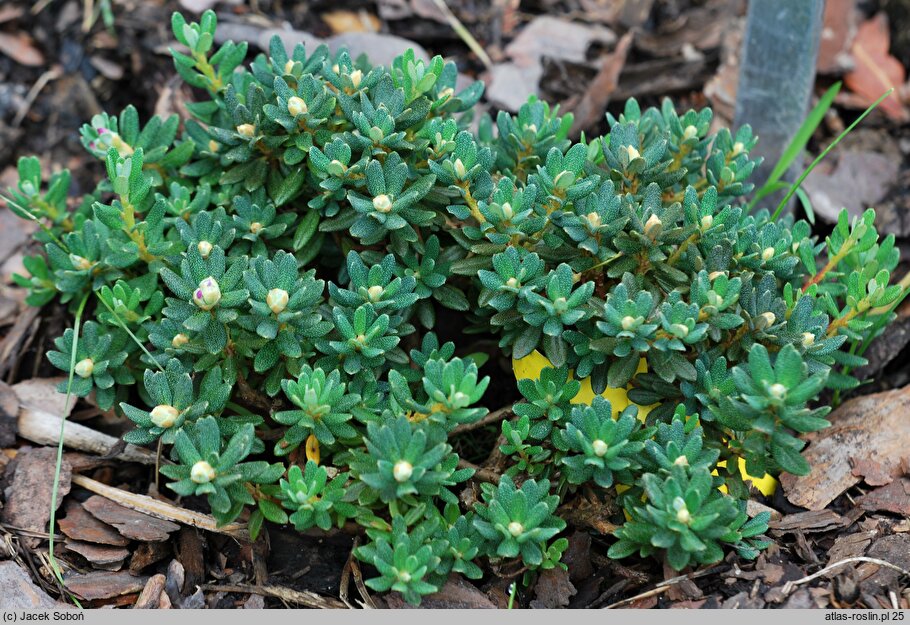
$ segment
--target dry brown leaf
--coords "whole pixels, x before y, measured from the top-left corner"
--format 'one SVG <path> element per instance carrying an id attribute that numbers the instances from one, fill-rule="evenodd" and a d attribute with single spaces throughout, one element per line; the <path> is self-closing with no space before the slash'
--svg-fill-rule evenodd
<path id="1" fill-rule="evenodd" d="M 4 54 L 19 64 L 32 67 L 39 67 L 43 65 L 45 61 L 44 56 L 35 46 L 33 41 L 30 36 L 25 33 L 18 33 L 14 34 L 4 33 L 0 33 L 0 53 Z"/>
<path id="2" fill-rule="evenodd" d="M 374 15 L 364 11 L 337 10 L 328 12 L 321 15 L 322 19 L 331 29 L 334 34 L 350 32 L 378 32 L 381 26 L 379 19 Z"/>
<path id="3" fill-rule="evenodd" d="M 847 87 L 866 101 L 869 106 L 889 89 L 896 88 L 894 92 L 879 105 L 882 111 L 892 118 L 898 120 L 908 120 L 908 112 L 901 102 L 898 89 L 906 81 L 906 73 L 902 64 L 889 53 L 890 41 L 887 19 L 884 13 L 880 13 L 859 26 L 850 51 L 855 61 L 855 69 L 845 76 L 844 81 Z"/>

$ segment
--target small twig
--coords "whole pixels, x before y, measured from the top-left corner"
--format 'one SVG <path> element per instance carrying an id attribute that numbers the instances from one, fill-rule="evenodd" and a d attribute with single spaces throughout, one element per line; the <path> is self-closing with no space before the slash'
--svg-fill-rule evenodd
<path id="1" fill-rule="evenodd" d="M 55 80 L 63 75 L 63 70 L 61 66 L 57 65 L 42 74 L 37 80 L 31 88 L 19 108 L 12 122 L 12 128 L 18 128 L 21 124 L 31 107 L 37 97 L 43 89 L 50 81 Z"/>
<path id="2" fill-rule="evenodd" d="M 843 565 L 856 562 L 866 562 L 889 568 L 898 572 L 905 576 L 910 577 L 910 571 L 884 560 L 863 556 L 858 556 L 844 559 L 827 566 L 814 574 L 795 580 L 786 582 L 782 588 L 782 593 L 786 596 L 790 594 L 798 586 L 810 582 Z"/>
<path id="3" fill-rule="evenodd" d="M 719 566 L 716 566 L 706 569 L 668 579 L 653 589 L 608 605 L 603 609 L 611 609 L 630 604 L 636 601 L 658 595 L 662 594 L 667 591 L 672 587 L 684 581 L 699 578 L 717 572 Z"/>
<path id="4" fill-rule="evenodd" d="M 259 595 L 277 598 L 285 601 L 319 609 L 347 609 L 347 605 L 336 599 L 322 596 L 312 592 L 295 590 L 277 586 L 227 585 L 204 584 L 199 587 L 204 590 L 220 592 L 233 592 Z"/>
<path id="5" fill-rule="evenodd" d="M 148 496 L 133 493 L 113 487 L 80 475 L 73 475 L 71 480 L 73 484 L 77 485 L 128 508 L 162 519 L 184 524 L 208 531 L 227 535 L 248 542 L 250 538 L 245 524 L 239 523 L 234 523 L 218 526 L 216 520 L 212 516 L 188 510 Z"/>
<path id="6" fill-rule="evenodd" d="M 492 60 L 484 49 L 465 26 L 447 5 L 445 0 L 433 0 L 434 4 L 439 8 L 450 25 L 456 33 L 464 42 L 472 52 L 474 52 L 488 70 L 492 70 L 493 66 Z"/>
<path id="7" fill-rule="evenodd" d="M 475 430 L 494 423 L 498 423 L 512 414 L 513 405 L 509 405 L 501 408 L 489 413 L 479 420 L 475 422 L 462 424 L 454 428 L 449 435 L 456 435 Z"/>

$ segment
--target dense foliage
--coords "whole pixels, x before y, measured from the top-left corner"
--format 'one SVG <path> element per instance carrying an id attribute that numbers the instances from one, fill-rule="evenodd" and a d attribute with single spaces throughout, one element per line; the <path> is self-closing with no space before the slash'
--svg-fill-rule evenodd
<path id="1" fill-rule="evenodd" d="M 214 45 L 215 15 L 207 11 L 197 25 L 174 15 L 176 71 L 205 98 L 188 105 L 192 120 L 154 117 L 143 124 L 132 106 L 118 116 L 98 115 L 81 130 L 85 148 L 103 162 L 107 175 L 81 202 L 69 203 L 69 173 L 55 172 L 45 184 L 36 158 L 19 161 L 20 182 L 6 200 L 15 213 L 43 224 L 36 236 L 47 253 L 26 258 L 31 305 L 57 300 L 88 315 L 79 336 L 67 329 L 48 358 L 72 376 L 71 391 L 135 422 L 125 440 L 140 445 L 163 443 L 173 464 L 161 467 L 177 495 L 205 495 L 221 524 L 247 514 L 254 536 L 266 519 L 304 529 L 360 524 L 369 538 L 355 553 L 375 568 L 371 589 L 400 591 L 411 603 L 438 589 L 450 572 L 480 578 L 482 562 L 520 560 L 530 571 L 556 566 L 567 543 L 559 507 L 582 489 L 599 497 L 620 492 L 613 556 L 662 554 L 674 568 L 720 560 L 725 544 L 748 558 L 757 555 L 767 518 L 747 519 L 737 459 L 744 458 L 750 474 L 808 471 L 797 435 L 824 427 L 826 409 L 807 406 L 824 388 L 849 389 L 857 382 L 837 370 L 863 362 L 853 352 L 901 293 L 888 282 L 899 257 L 892 236 L 879 242 L 871 211 L 851 223 L 845 213 L 827 241 L 817 241 L 807 223 L 747 213 L 742 200 L 749 190 L 751 131 L 709 133 L 711 111 L 676 113 L 670 104 L 644 112 L 631 100 L 605 136 L 575 144 L 567 138 L 571 118 L 532 98 L 515 116 L 482 117 L 469 131 L 481 84 L 455 92 L 456 67 L 437 56 L 427 63 L 409 50 L 386 69 L 326 49 L 286 51 L 279 38 L 246 69 L 247 44 Z M 490 380 L 477 372 L 489 355 L 439 339 L 440 319 L 460 320 L 442 336 L 495 335 L 504 353 L 519 359 L 539 350 L 554 366 L 518 385 L 524 399 L 502 425 L 501 451 L 511 462 L 496 484 L 482 484 L 453 448 L 459 429 L 487 415 L 481 400 Z M 596 391 L 630 386 L 629 396 L 649 413 L 597 398 L 590 406 L 572 403 L 588 376 Z M 459 496 L 467 479 L 475 494 Z M 504 374 L 496 385 L 515 384 Z"/>

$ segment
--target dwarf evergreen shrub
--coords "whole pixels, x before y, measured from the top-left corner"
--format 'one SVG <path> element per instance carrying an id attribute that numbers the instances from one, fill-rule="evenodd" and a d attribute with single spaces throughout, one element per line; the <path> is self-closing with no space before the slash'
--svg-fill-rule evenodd
<path id="1" fill-rule="evenodd" d="M 278 38 L 246 68 L 247 44 L 214 45 L 215 15 L 209 11 L 195 24 L 173 15 L 175 69 L 202 97 L 187 106 L 192 117 L 140 120 L 135 108 L 96 116 L 82 130 L 83 145 L 102 162 L 107 174 L 90 194 L 71 204 L 66 170 L 44 181 L 37 158 L 19 160 L 20 183 L 7 194 L 12 211 L 43 226 L 36 236 L 46 252 L 24 260 L 30 276 L 16 276 L 36 307 L 55 300 L 90 317 L 78 338 L 68 329 L 47 356 L 57 368 L 75 373 L 70 391 L 135 422 L 125 440 L 138 445 L 164 444 L 170 488 L 179 495 L 205 495 L 220 524 L 245 516 L 255 537 L 264 519 L 305 529 L 359 523 L 369 539 L 355 553 L 377 571 L 366 584 L 377 591 L 396 590 L 412 603 L 437 590 L 451 571 L 478 579 L 483 562 L 520 559 L 530 571 L 555 566 L 567 544 L 559 508 L 580 490 L 621 495 L 613 557 L 659 554 L 674 568 L 720 560 L 725 545 L 753 558 L 762 546 L 767 517 L 747 520 L 738 460 L 744 457 L 749 474 L 808 471 L 797 435 L 824 427 L 827 408 L 808 407 L 824 388 L 849 389 L 858 383 L 840 371 L 864 362 L 854 353 L 902 293 L 888 282 L 899 258 L 892 236 L 879 241 L 871 211 L 852 221 L 844 213 L 831 235 L 821 242 L 807 223 L 744 210 L 755 140 L 748 127 L 711 134 L 709 109 L 678 114 L 670 103 L 643 111 L 631 100 L 605 136 L 576 143 L 567 138 L 572 119 L 533 97 L 517 114 L 480 118 L 476 133 L 468 129 L 483 87 L 478 82 L 456 93 L 456 67 L 437 57 L 426 63 L 409 50 L 386 68 L 324 48 L 287 52 Z M 517 385 L 524 399 L 502 425 L 501 451 L 513 461 L 497 484 L 483 484 L 472 499 L 458 494 L 475 473 L 452 448 L 457 427 L 485 417 L 483 357 L 436 337 L 441 315 L 463 318 L 466 331 L 496 336 L 503 353 L 518 359 L 539 350 L 554 366 Z M 629 386 L 633 406 L 573 404 L 585 377 L 597 391 Z M 515 384 L 507 373 L 495 385 Z"/>

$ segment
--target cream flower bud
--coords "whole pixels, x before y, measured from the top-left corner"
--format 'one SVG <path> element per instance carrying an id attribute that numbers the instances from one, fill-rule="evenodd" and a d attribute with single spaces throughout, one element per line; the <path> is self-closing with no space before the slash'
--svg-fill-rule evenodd
<path id="1" fill-rule="evenodd" d="M 217 282 L 213 277 L 209 276 L 200 282 L 198 288 L 194 291 L 193 298 L 193 302 L 200 308 L 204 310 L 210 310 L 216 306 L 221 298 L 221 293 L 220 288 Z"/>
<path id="2" fill-rule="evenodd" d="M 172 347 L 176 348 L 180 348 L 189 342 L 189 338 L 186 334 L 178 333 L 172 340 Z"/>
<path id="3" fill-rule="evenodd" d="M 636 159 L 641 157 L 640 152 L 634 146 L 630 145 L 625 148 L 630 162 Z"/>
<path id="4" fill-rule="evenodd" d="M 509 533 L 514 537 L 518 537 L 524 532 L 524 528 L 522 524 L 516 521 L 512 521 L 507 526 Z"/>
<path id="5" fill-rule="evenodd" d="M 263 228 L 264 227 L 262 223 L 258 222 L 252 222 L 250 225 L 249 229 L 252 234 L 258 234 Z"/>
<path id="6" fill-rule="evenodd" d="M 287 306 L 289 299 L 289 295 L 287 291 L 279 288 L 275 288 L 270 290 L 267 295 L 266 300 L 267 305 L 273 313 L 278 314 L 284 311 Z"/>
<path id="7" fill-rule="evenodd" d="M 294 67 L 295 62 L 294 61 L 289 59 L 285 64 L 284 69 L 284 73 L 289 75 L 292 71 Z"/>
<path id="8" fill-rule="evenodd" d="M 692 125 L 688 125 L 684 130 L 683 135 L 683 140 L 689 140 L 694 138 L 698 136 L 698 131 L 696 127 Z"/>
<path id="9" fill-rule="evenodd" d="M 732 154 L 734 157 L 740 155 L 744 150 L 744 144 L 741 142 L 735 142 L 732 148 Z"/>
<path id="10" fill-rule="evenodd" d="M 397 578 L 402 582 L 406 584 L 410 582 L 412 578 L 411 574 L 407 570 L 397 572 Z"/>
<path id="11" fill-rule="evenodd" d="M 76 270 L 82 271 L 86 271 L 91 269 L 94 263 L 83 257 L 75 254 L 70 254 L 69 257 L 71 262 Z"/>
<path id="12" fill-rule="evenodd" d="M 684 324 L 678 323 L 674 323 L 676 324 L 671 324 L 670 329 L 674 334 L 681 338 L 687 337 L 689 332 L 689 328 Z"/>
<path id="13" fill-rule="evenodd" d="M 392 203 L 391 198 L 385 194 L 381 194 L 373 198 L 373 206 L 375 210 L 382 213 L 386 213 L 390 212 L 392 207 Z"/>
<path id="14" fill-rule="evenodd" d="M 363 71 L 357 69 L 350 73 L 350 77 L 352 84 L 354 88 L 359 88 L 362 81 L 363 75 Z"/>
<path id="15" fill-rule="evenodd" d="M 255 133 L 255 126 L 249 123 L 239 124 L 241 125 L 236 126 L 236 132 L 242 136 L 248 138 L 252 138 Z"/>
<path id="16" fill-rule="evenodd" d="M 810 332 L 806 332 L 802 334 L 802 345 L 806 347 L 813 345 L 815 341 L 815 335 Z"/>
<path id="17" fill-rule="evenodd" d="M 596 456 L 602 457 L 606 454 L 608 450 L 608 446 L 606 442 L 600 439 L 595 439 L 592 443 L 593 450 Z"/>
<path id="18" fill-rule="evenodd" d="M 653 213 L 644 224 L 644 234 L 654 240 L 662 232 L 662 222 L 658 216 Z"/>
<path id="19" fill-rule="evenodd" d="M 712 215 L 706 215 L 701 218 L 701 222 L 700 222 L 702 230 L 706 230 L 710 228 L 713 224 L 714 219 Z"/>
<path id="20" fill-rule="evenodd" d="M 94 369 L 94 364 L 93 360 L 89 358 L 85 358 L 76 363 L 74 370 L 75 374 L 83 378 L 87 378 L 91 376 Z"/>
<path id="21" fill-rule="evenodd" d="M 689 466 L 688 458 L 684 455 L 680 455 L 675 459 L 674 464 L 676 466 L 682 466 L 684 467 Z"/>
<path id="22" fill-rule="evenodd" d="M 676 516 L 676 520 L 681 523 L 687 525 L 691 522 L 692 518 L 690 513 L 684 504 L 677 512 Z"/>
<path id="23" fill-rule="evenodd" d="M 592 211 L 585 215 L 586 219 L 593 228 L 599 228 L 602 224 L 602 220 L 600 216 L 597 212 Z"/>
<path id="24" fill-rule="evenodd" d="M 464 178 L 467 173 L 466 167 L 463 162 L 460 158 L 456 158 L 453 165 L 456 176 L 460 179 Z"/>
<path id="25" fill-rule="evenodd" d="M 304 114 L 308 112 L 308 108 L 306 102 L 301 98 L 297 96 L 293 96 L 287 100 L 287 109 L 290 115 L 295 117 L 301 114 Z"/>
<path id="26" fill-rule="evenodd" d="M 208 144 L 208 148 L 210 152 L 215 153 L 219 152 L 220 144 L 213 139 L 211 139 Z"/>
<path id="27" fill-rule="evenodd" d="M 780 383 L 774 383 L 768 387 L 768 392 L 774 399 L 779 400 L 783 400 L 786 396 L 788 391 L 787 387 Z"/>
<path id="28" fill-rule="evenodd" d="M 197 245 L 197 249 L 203 259 L 207 259 L 212 251 L 213 246 L 209 241 L 201 240 Z"/>
<path id="29" fill-rule="evenodd" d="M 176 408 L 170 405 L 162 404 L 154 407 L 150 413 L 151 419 L 154 425 L 163 428 L 170 428 L 175 424 L 180 414 Z"/>
<path id="30" fill-rule="evenodd" d="M 511 277 L 506 281 L 505 285 L 511 288 L 517 288 L 521 285 L 520 284 L 517 278 L 513 277 Z"/>
<path id="31" fill-rule="evenodd" d="M 766 262 L 771 260 L 775 254 L 775 249 L 772 247 L 768 247 L 763 249 L 761 256 L 762 260 Z"/>
<path id="32" fill-rule="evenodd" d="M 756 324 L 755 324 L 758 329 L 764 329 L 769 327 L 773 325 L 776 321 L 776 317 L 773 312 L 768 311 L 763 313 L 756 318 Z"/>
<path id="33" fill-rule="evenodd" d="M 205 460 L 200 460 L 191 467 L 190 479 L 197 484 L 203 484 L 208 483 L 214 480 L 216 476 L 214 468 Z"/>
<path id="34" fill-rule="evenodd" d="M 379 301 L 383 294 L 384 290 L 382 286 L 377 285 L 373 285 L 367 289 L 367 293 L 369 301 L 374 303 Z"/>
<path id="35" fill-rule="evenodd" d="M 501 207 L 503 215 L 506 220 L 511 220 L 514 216 L 514 210 L 509 202 L 504 202 Z"/>
<path id="36" fill-rule="evenodd" d="M 406 482 L 413 475 L 413 468 L 412 464 L 404 460 L 400 460 L 393 466 L 393 475 L 395 480 L 400 483 Z"/>
<path id="37" fill-rule="evenodd" d="M 636 323 L 636 318 L 629 315 L 625 315 L 621 320 L 621 326 L 624 331 L 628 331 L 635 327 Z"/>

